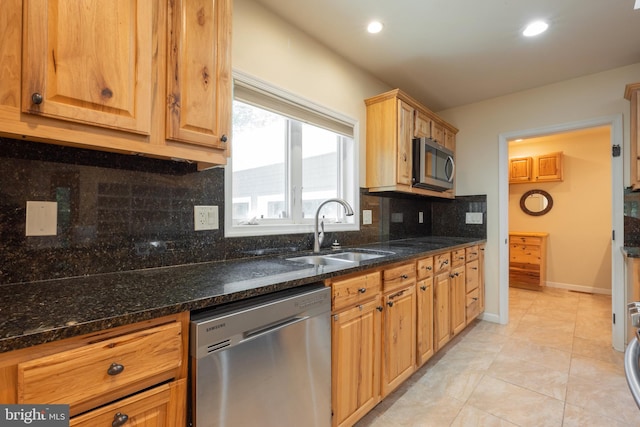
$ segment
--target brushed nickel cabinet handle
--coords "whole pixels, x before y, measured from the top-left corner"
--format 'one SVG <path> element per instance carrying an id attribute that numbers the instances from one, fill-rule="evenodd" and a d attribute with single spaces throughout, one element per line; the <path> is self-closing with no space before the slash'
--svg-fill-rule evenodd
<path id="1" fill-rule="evenodd" d="M 358 292 L 363 294 L 365 293 L 367 289 L 365 288 L 360 288 L 359 287 Z"/>

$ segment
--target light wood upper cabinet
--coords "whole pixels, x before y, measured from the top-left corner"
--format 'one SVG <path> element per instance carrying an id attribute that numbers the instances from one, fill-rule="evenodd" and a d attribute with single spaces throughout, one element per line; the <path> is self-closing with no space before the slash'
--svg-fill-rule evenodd
<path id="1" fill-rule="evenodd" d="M 396 89 L 365 100 L 367 111 L 366 136 L 366 185 L 370 192 L 386 192 L 390 191 L 446 198 L 454 198 L 454 190 L 438 191 L 412 187 L 413 159 L 412 138 L 417 137 L 426 137 L 437 138 L 440 144 L 455 148 L 455 136 L 457 129 L 445 122 L 434 113 L 400 90 Z"/>
<path id="2" fill-rule="evenodd" d="M 563 152 L 555 152 L 529 157 L 509 158 L 509 184 L 526 183 L 563 181 Z"/>
<path id="3" fill-rule="evenodd" d="M 534 157 L 534 181 L 538 182 L 549 181 L 562 181 L 563 177 L 563 152 L 555 152 L 557 153 L 552 153 L 541 155 Z"/>
<path id="4" fill-rule="evenodd" d="M 227 138 L 231 116 L 230 94 L 231 82 L 228 49 L 231 37 L 230 13 L 226 9 L 228 5 L 226 1 L 204 0 L 174 0 L 169 3 L 169 42 L 167 68 L 167 139 L 213 147 L 223 148 Z"/>
<path id="5" fill-rule="evenodd" d="M 640 188 L 640 82 L 636 83 L 628 84 L 625 89 L 624 97 L 630 101 L 630 186 L 635 190 Z"/>
<path id="6" fill-rule="evenodd" d="M 416 111 L 415 113 L 414 136 L 417 138 L 431 138 L 432 119 L 423 112 L 421 111 Z"/>
<path id="7" fill-rule="evenodd" d="M 404 102 L 398 99 L 398 131 L 396 157 L 396 183 L 409 186 L 412 178 L 412 139 L 413 131 L 414 109 Z"/>
<path id="8" fill-rule="evenodd" d="M 532 176 L 532 171 L 533 159 L 530 157 L 521 157 L 517 158 L 513 158 L 509 159 L 509 183 L 531 182 Z"/>
<path id="9" fill-rule="evenodd" d="M 24 6 L 22 111 L 29 113 L 149 135 L 151 129 L 151 79 L 153 14 L 150 2 L 146 1 L 64 0 L 25 0 Z"/>
<path id="10" fill-rule="evenodd" d="M 3 38 L 0 54 L 0 136 L 166 159 L 196 161 L 202 168 L 226 163 L 230 141 L 232 93 L 231 88 L 231 18 L 232 0 L 165 0 L 151 1 L 129 0 L 3 0 L 0 12 Z"/>

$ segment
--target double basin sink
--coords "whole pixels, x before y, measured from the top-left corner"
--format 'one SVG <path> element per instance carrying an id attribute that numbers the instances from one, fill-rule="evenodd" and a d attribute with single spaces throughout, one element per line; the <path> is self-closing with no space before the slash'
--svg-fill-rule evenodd
<path id="1" fill-rule="evenodd" d="M 356 265 L 363 261 L 389 256 L 394 254 L 394 252 L 378 251 L 373 252 L 361 250 L 353 250 L 332 254 L 326 254 L 324 255 L 316 254 L 291 258 L 287 258 L 288 261 L 298 262 L 300 263 L 316 265 L 341 265 L 345 266 L 352 265 Z"/>

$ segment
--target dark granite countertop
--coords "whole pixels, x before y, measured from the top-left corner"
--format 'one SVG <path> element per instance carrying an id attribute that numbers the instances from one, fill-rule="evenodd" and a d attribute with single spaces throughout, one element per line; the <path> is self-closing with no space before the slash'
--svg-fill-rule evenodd
<path id="1" fill-rule="evenodd" d="M 0 353 L 176 313 L 201 309 L 320 281 L 328 278 L 471 244 L 485 242 L 481 239 L 448 237 L 424 237 L 357 246 L 366 250 L 393 252 L 389 255 L 345 267 L 332 265 L 317 266 L 287 261 L 287 257 L 307 255 L 301 252 L 228 261 L 185 265 L 27 283 L 0 285 Z"/>
<path id="2" fill-rule="evenodd" d="M 622 249 L 623 254 L 628 257 L 633 258 L 640 258 L 640 247 L 634 246 L 624 246 Z"/>

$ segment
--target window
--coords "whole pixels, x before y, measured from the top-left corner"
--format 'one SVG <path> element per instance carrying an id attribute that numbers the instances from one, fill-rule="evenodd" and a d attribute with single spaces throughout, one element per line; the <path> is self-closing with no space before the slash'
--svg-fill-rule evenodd
<path id="1" fill-rule="evenodd" d="M 246 76 L 234 74 L 233 133 L 230 159 L 225 173 L 226 187 L 225 235 L 230 236 L 245 236 L 312 232 L 315 213 L 320 203 L 329 198 L 344 198 L 357 212 L 359 205 L 357 153 L 355 140 L 356 122 L 341 115 Z M 345 216 L 343 207 L 336 203 L 329 203 L 322 208 L 326 231 L 357 230 L 359 222 L 357 214 L 350 217 Z"/>

